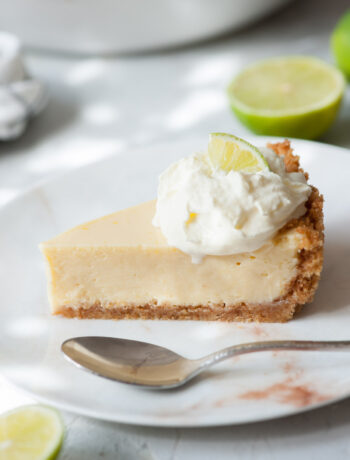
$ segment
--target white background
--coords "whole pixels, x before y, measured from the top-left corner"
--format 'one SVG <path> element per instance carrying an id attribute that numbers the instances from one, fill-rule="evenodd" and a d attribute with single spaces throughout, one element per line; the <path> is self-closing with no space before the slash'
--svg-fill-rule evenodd
<path id="1" fill-rule="evenodd" d="M 236 133 L 244 137 L 248 132 L 232 115 L 228 106 L 225 89 L 231 77 L 245 65 L 263 57 L 290 54 L 308 54 L 332 61 L 329 45 L 329 35 L 339 16 L 349 5 L 348 1 L 299 0 L 268 19 L 241 32 L 212 41 L 165 52 L 105 59 L 58 56 L 27 52 L 27 61 L 32 73 L 47 84 L 51 97 L 49 105 L 42 115 L 31 123 L 26 134 L 16 142 L 0 144 L 0 204 L 4 204 L 25 189 L 39 181 L 113 154 L 126 155 L 131 146 L 201 135 L 205 137 L 212 131 L 224 131 Z M 318 410 L 280 420 L 235 427 L 204 429 L 167 429 L 136 427 L 100 422 L 64 413 L 67 435 L 59 460 L 132 459 L 176 460 L 237 459 L 350 459 L 350 399 Z M 344 103 L 336 123 L 321 141 L 350 148 L 350 92 L 348 88 Z M 0 411 L 32 401 L 0 380 Z"/>

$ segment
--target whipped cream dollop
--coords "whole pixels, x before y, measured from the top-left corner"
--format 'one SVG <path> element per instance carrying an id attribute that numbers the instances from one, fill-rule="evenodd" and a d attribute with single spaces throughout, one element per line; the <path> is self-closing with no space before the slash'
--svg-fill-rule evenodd
<path id="1" fill-rule="evenodd" d="M 169 166 L 160 176 L 159 180 L 157 204 L 153 225 L 160 228 L 169 245 L 177 248 L 191 256 L 194 263 L 198 263 L 205 255 L 227 255 L 257 250 L 276 234 L 290 219 L 299 217 L 305 213 L 305 203 L 309 196 L 311 189 L 302 173 L 286 173 L 283 159 L 267 148 L 259 148 L 271 168 L 255 173 L 249 173 L 241 171 L 231 171 L 227 173 L 220 169 L 213 169 L 206 153 L 196 153 Z"/>

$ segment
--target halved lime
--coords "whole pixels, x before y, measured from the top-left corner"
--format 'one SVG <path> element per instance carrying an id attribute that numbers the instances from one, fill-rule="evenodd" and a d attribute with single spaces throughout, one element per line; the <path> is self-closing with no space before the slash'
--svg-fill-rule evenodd
<path id="1" fill-rule="evenodd" d="M 267 161 L 257 148 L 249 143 L 231 134 L 223 133 L 211 133 L 208 148 L 208 153 L 211 163 L 215 168 L 219 168 L 227 172 L 232 170 L 253 173 L 269 168 Z"/>
<path id="2" fill-rule="evenodd" d="M 57 411 L 47 407 L 39 405 L 23 406 L 0 416 L 0 459 L 13 460 L 53 460 L 57 455 L 60 449 L 63 439 L 63 423 L 60 416 Z"/>
<path id="3" fill-rule="evenodd" d="M 350 9 L 340 20 L 337 24 L 334 30 L 331 38 L 331 42 L 333 53 L 336 59 L 337 63 L 339 67 L 350 80 Z"/>
<path id="4" fill-rule="evenodd" d="M 326 131 L 336 116 L 345 88 L 345 81 L 342 73 L 335 68 L 316 58 L 304 56 L 292 56 L 265 60 L 243 70 L 231 83 L 228 89 L 229 98 L 233 111 L 242 122 L 253 131 L 259 134 L 302 138 L 309 139 L 317 138 Z"/>

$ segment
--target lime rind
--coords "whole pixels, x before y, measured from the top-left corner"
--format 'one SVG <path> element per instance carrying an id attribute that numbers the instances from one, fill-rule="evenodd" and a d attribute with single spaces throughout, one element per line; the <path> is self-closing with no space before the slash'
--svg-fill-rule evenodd
<path id="1" fill-rule="evenodd" d="M 350 10 L 348 10 L 340 19 L 336 25 L 332 34 L 331 39 L 331 45 L 333 54 L 335 58 L 337 64 L 340 69 L 346 76 L 350 81 Z"/>
<path id="2" fill-rule="evenodd" d="M 61 416 L 57 410 L 43 405 L 25 405 L 0 415 L 0 442 L 6 442 L 1 433 L 1 424 L 5 423 L 7 433 L 9 423 L 15 423 L 19 432 L 17 437 L 14 441 L 19 443 L 21 460 L 31 459 L 40 460 L 53 460 L 57 457 L 62 445 L 64 437 L 64 425 Z M 33 427 L 37 421 L 36 416 L 46 419 L 47 425 L 45 429 L 46 433 L 35 433 L 35 427 L 31 436 L 32 445 L 28 444 L 28 456 L 23 449 L 23 444 L 20 440 L 21 432 L 24 432 L 27 437 L 30 432 L 30 426 L 24 426 L 20 423 L 20 417 L 28 416 L 29 422 L 32 416 Z M 33 446 L 37 446 L 41 442 L 46 444 L 44 450 L 38 455 L 34 454 L 33 450 Z M 47 431 L 50 420 L 52 430 L 50 438 L 43 440 L 43 436 L 47 436 Z M 7 458 L 11 460 L 12 453 L 8 453 Z M 13 453 L 13 459 L 18 457 L 17 453 Z M 36 434 L 39 439 L 34 439 Z M 18 420 L 15 419 L 17 415 Z M 14 440 L 9 439 L 10 442 Z"/>
<path id="3" fill-rule="evenodd" d="M 212 166 L 218 169 L 221 169 L 227 172 L 233 170 L 253 173 L 269 169 L 269 164 L 258 148 L 246 141 L 232 134 L 215 132 L 210 134 L 208 150 L 208 155 Z M 241 158 L 241 166 L 239 166 L 239 161 Z"/>

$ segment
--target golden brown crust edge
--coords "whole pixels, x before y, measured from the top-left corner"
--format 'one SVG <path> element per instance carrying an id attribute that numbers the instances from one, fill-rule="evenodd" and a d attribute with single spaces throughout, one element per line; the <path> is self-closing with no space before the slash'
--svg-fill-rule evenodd
<path id="1" fill-rule="evenodd" d="M 81 306 L 77 308 L 64 307 L 55 313 L 69 318 L 92 319 L 113 319 L 117 320 L 126 319 L 191 320 L 251 322 L 285 322 L 292 318 L 295 311 L 295 305 L 291 302 L 282 300 L 266 305 L 242 304 L 228 305 L 221 304 L 211 305 L 182 306 L 146 305 L 142 305 L 115 307 L 111 305 L 105 308 L 99 303 L 87 307 Z"/>
<path id="2" fill-rule="evenodd" d="M 298 259 L 297 276 L 290 284 L 288 293 L 282 298 L 295 306 L 295 312 L 299 312 L 304 305 L 312 301 L 319 282 L 323 264 L 324 231 L 323 210 L 323 198 L 316 187 L 312 186 L 312 191 L 305 205 L 307 210 L 305 214 L 300 218 L 289 221 L 284 228 L 280 229 L 280 233 L 290 229 L 295 229 L 302 237 L 300 242 Z M 300 168 L 299 157 L 293 154 L 289 141 L 285 139 L 284 143 L 268 144 L 278 155 L 283 155 L 287 172 L 303 172 L 308 179 L 308 175 Z"/>
<path id="3" fill-rule="evenodd" d="M 315 187 L 312 187 L 312 192 L 306 204 L 307 212 L 301 218 L 291 220 L 278 232 L 281 234 L 290 229 L 295 229 L 302 236 L 299 249 L 297 275 L 291 282 L 285 295 L 267 304 L 247 304 L 243 303 L 232 305 L 219 304 L 213 305 L 179 306 L 153 305 L 152 304 L 117 307 L 111 305 L 105 308 L 99 303 L 87 306 L 82 305 L 75 308 L 67 306 L 61 308 L 56 313 L 67 317 L 113 319 L 154 319 L 177 320 L 210 320 L 252 322 L 285 322 L 291 319 L 304 305 L 312 300 L 318 285 L 323 264 L 323 244 L 324 240 L 323 211 L 323 198 Z M 283 143 L 268 144 L 277 154 L 283 156 L 287 172 L 303 172 L 307 178 L 308 176 L 299 166 L 299 157 L 293 154 L 289 141 L 285 140 Z"/>

